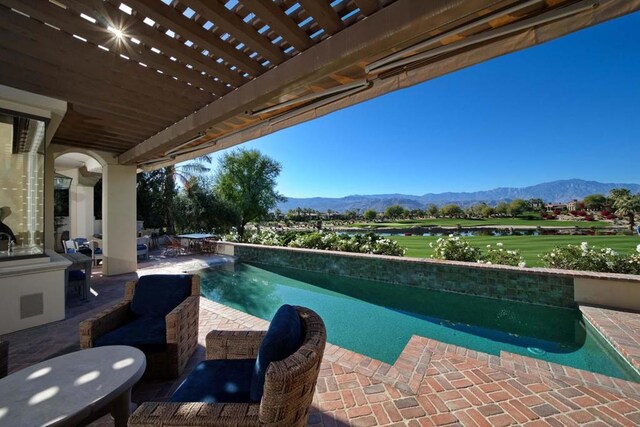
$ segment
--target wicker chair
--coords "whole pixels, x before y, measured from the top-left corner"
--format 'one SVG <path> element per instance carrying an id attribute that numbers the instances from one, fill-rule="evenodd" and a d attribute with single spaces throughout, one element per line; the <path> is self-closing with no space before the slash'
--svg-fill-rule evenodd
<path id="1" fill-rule="evenodd" d="M 295 307 L 302 323 L 303 341 L 299 349 L 285 359 L 269 364 L 266 371 L 263 393 L 261 400 L 255 403 L 147 402 L 142 404 L 129 419 L 128 427 L 169 426 L 260 426 L 302 427 L 306 425 L 309 410 L 313 397 L 326 341 L 326 331 L 322 320 L 314 311 L 301 307 Z M 206 338 L 206 356 L 208 360 L 255 359 L 266 332 L 260 331 L 211 331 Z"/>
<path id="2" fill-rule="evenodd" d="M 142 278 L 137 281 L 131 281 L 126 284 L 124 300 L 123 301 L 80 323 L 80 346 L 84 349 L 96 346 L 96 341 L 107 334 L 136 320 L 136 315 L 132 310 L 132 305 L 139 304 L 134 298 L 136 294 L 136 287 L 144 278 L 145 284 L 154 281 L 161 283 L 173 280 L 190 280 L 190 295 L 175 307 L 169 307 L 164 317 L 166 330 L 166 342 L 162 342 L 159 347 L 139 346 L 145 352 L 147 360 L 147 366 L 144 377 L 148 379 L 166 378 L 176 378 L 181 375 L 188 361 L 195 350 L 198 342 L 200 278 L 198 275 L 181 275 L 177 276 L 163 275 L 149 275 Z M 143 299 L 142 303 L 154 305 L 154 301 L 149 301 L 140 294 L 138 300 Z M 119 344 L 137 345 L 126 341 Z"/>
<path id="3" fill-rule="evenodd" d="M 5 341 L 0 341 L 0 378 L 7 376 L 8 372 L 8 352 L 9 342 Z"/>

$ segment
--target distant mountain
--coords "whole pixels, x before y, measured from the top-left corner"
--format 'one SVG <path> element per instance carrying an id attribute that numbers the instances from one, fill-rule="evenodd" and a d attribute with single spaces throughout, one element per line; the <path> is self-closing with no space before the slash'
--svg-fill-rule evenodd
<path id="1" fill-rule="evenodd" d="M 339 212 L 356 209 L 363 211 L 369 209 L 383 211 L 389 206 L 398 204 L 408 209 L 423 208 L 427 205 L 432 203 L 440 206 L 451 203 L 467 206 L 481 202 L 494 205 L 502 201 L 508 202 L 517 198 L 527 199 L 534 198 L 539 198 L 547 202 L 565 202 L 575 199 L 581 199 L 590 194 L 601 194 L 606 195 L 611 189 L 620 187 L 627 188 L 633 193 L 640 192 L 640 184 L 618 183 L 604 183 L 574 179 L 561 180 L 538 184 L 533 186 L 518 188 L 503 187 L 485 191 L 469 192 L 428 193 L 421 196 L 397 194 L 367 195 L 352 195 L 340 198 L 289 198 L 287 202 L 278 204 L 278 208 L 284 212 L 297 208 L 309 208 L 324 212 L 329 209 Z"/>

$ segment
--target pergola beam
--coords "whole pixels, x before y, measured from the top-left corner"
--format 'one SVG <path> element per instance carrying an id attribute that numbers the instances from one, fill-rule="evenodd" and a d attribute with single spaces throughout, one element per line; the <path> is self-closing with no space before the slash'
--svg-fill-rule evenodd
<path id="1" fill-rule="evenodd" d="M 215 26 L 239 40 L 249 47 L 263 56 L 276 65 L 285 61 L 287 57 L 281 50 L 268 39 L 257 32 L 254 28 L 247 24 L 234 13 L 230 11 L 220 3 L 215 1 L 187 0 L 182 2 L 203 17 L 213 22 Z"/>
<path id="2" fill-rule="evenodd" d="M 374 13 L 379 10 L 380 6 L 378 0 L 354 0 L 356 5 L 362 12 L 366 16 L 372 15 Z"/>
<path id="3" fill-rule="evenodd" d="M 299 51 L 303 51 L 311 47 L 313 43 L 306 33 L 273 2 L 260 0 L 242 0 L 241 3 L 258 17 L 272 28 L 275 32 L 279 34 L 287 41 Z"/>
<path id="4" fill-rule="evenodd" d="M 169 37 L 152 27 L 145 24 L 137 18 L 127 15 L 112 4 L 101 0 L 63 0 L 73 8 L 78 11 L 100 19 L 107 19 L 107 23 L 117 22 L 126 30 L 126 34 L 142 41 L 149 46 L 158 49 L 164 54 L 174 57 L 185 64 L 191 64 L 211 76 L 231 84 L 236 87 L 242 85 L 246 80 L 238 73 L 229 69 L 194 49 L 190 49 L 175 38 Z M 221 85 L 223 89 L 215 94 L 220 96 L 231 90 Z"/>
<path id="5" fill-rule="evenodd" d="M 210 78 L 206 78 L 196 71 L 173 61 L 163 55 L 156 54 L 147 49 L 136 45 L 125 37 L 119 38 L 105 28 L 96 25 L 84 19 L 80 19 L 69 11 L 61 8 L 49 2 L 38 3 L 36 7 L 34 3 L 15 0 L 0 0 L 0 4 L 22 11 L 40 21 L 52 24 L 64 31 L 84 38 L 96 45 L 100 45 L 108 48 L 117 54 L 122 54 L 139 63 L 143 63 L 153 68 L 207 90 L 216 93 L 220 96 L 228 92 L 226 87 Z"/>
<path id="6" fill-rule="evenodd" d="M 453 4 L 447 0 L 437 0 L 417 3 L 412 0 L 399 0 L 350 28 L 350 32 L 341 32 L 313 47 L 313 55 L 297 55 L 274 69 L 189 116 L 119 156 L 119 163 L 133 163 L 163 151 L 173 143 L 187 139 L 199 132 L 205 131 L 210 127 L 230 118 L 261 106 L 279 96 L 287 95 L 294 88 L 332 74 L 365 58 L 376 59 L 384 55 L 386 51 L 421 39 L 432 30 L 450 22 L 452 18 L 480 10 L 487 5 L 488 0 L 468 0 L 462 3 Z M 365 78 L 364 70 L 359 78 Z"/>
<path id="7" fill-rule="evenodd" d="M 128 4 L 137 12 L 153 20 L 164 27 L 197 44 L 200 49 L 206 49 L 210 52 L 255 77 L 266 71 L 261 65 L 241 52 L 212 34 L 211 31 L 206 30 L 194 21 L 185 17 L 175 9 L 156 0 L 128 0 Z"/>
<path id="8" fill-rule="evenodd" d="M 332 35 L 335 34 L 343 28 L 344 24 L 336 12 L 327 0 L 299 0 L 299 2 L 302 6 L 328 34 Z"/>

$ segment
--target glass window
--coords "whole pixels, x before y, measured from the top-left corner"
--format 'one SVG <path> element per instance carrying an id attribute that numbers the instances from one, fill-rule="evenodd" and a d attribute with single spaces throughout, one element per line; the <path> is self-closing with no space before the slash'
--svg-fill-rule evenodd
<path id="1" fill-rule="evenodd" d="M 42 119 L 20 115 L 0 110 L 0 261 L 10 259 L 42 255 L 44 251 L 44 158 L 46 122 Z"/>

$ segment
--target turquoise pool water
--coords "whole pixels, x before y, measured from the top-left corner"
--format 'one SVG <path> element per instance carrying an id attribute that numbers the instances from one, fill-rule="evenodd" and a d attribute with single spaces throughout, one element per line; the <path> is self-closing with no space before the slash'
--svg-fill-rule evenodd
<path id="1" fill-rule="evenodd" d="M 269 321 L 279 306 L 285 303 L 309 307 L 320 314 L 325 322 L 329 341 L 344 348 L 393 364 L 413 334 L 499 356 L 500 350 L 536 358 L 629 380 L 639 380 L 632 368 L 583 320 L 579 310 L 571 310 L 422 289 L 279 267 L 229 263 L 221 267 L 213 267 L 202 272 L 202 292 L 205 297 Z"/>

